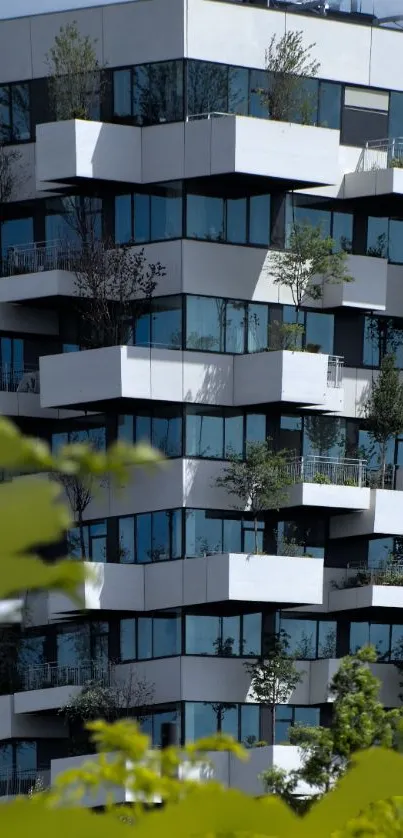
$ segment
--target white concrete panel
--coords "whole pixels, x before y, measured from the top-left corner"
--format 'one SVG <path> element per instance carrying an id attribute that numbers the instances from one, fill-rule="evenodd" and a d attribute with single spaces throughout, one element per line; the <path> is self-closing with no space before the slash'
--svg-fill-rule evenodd
<path id="1" fill-rule="evenodd" d="M 20 81 L 32 78 L 31 34 L 30 31 L 31 21 L 29 17 L 25 17 L 1 21 L 0 32 L 0 78 L 2 83 L 14 81 Z"/>
<path id="2" fill-rule="evenodd" d="M 238 299 L 252 300 L 258 302 L 279 302 L 280 286 L 274 284 L 270 281 L 269 268 L 270 254 L 263 248 L 246 247 L 203 241 L 183 240 L 182 246 L 183 260 L 183 281 L 182 289 L 184 293 L 228 297 Z"/>
<path id="3" fill-rule="evenodd" d="M 360 488 L 355 486 L 331 485 L 304 482 L 294 484 L 288 491 L 288 500 L 281 506 L 286 507 L 306 506 L 356 510 L 369 509 L 371 497 L 371 490 L 367 488 Z"/>
<path id="4" fill-rule="evenodd" d="M 225 406 L 233 404 L 233 372 L 234 360 L 232 355 L 214 355 L 206 353 L 192 352 L 184 352 L 183 387 L 183 401 L 212 405 L 217 404 Z"/>
<path id="5" fill-rule="evenodd" d="M 59 336 L 59 325 L 57 313 L 52 311 L 31 308 L 5 303 L 0 303 L 0 330 L 5 331 L 29 333 Z"/>
<path id="6" fill-rule="evenodd" d="M 150 395 L 151 399 L 155 399 L 176 402 L 182 402 L 183 396 L 183 353 L 179 350 L 168 354 L 166 349 L 151 349 L 151 355 L 150 368 L 151 374 Z M 130 347 L 128 347 L 128 360 L 130 357 Z M 123 386 L 125 386 L 125 378 L 123 378 Z"/>
<path id="7" fill-rule="evenodd" d="M 402 292 L 403 284 L 403 266 L 401 265 L 388 264 L 387 273 L 387 287 L 386 310 L 387 315 L 397 317 L 403 317 L 403 296 Z"/>
<path id="8" fill-rule="evenodd" d="M 247 8 L 234 4 L 209 2 L 209 0 L 188 0 L 188 24 L 187 53 L 188 57 L 252 67 L 265 67 L 265 51 L 273 35 L 282 36 L 285 32 L 285 13 L 270 13 L 267 9 Z M 231 31 L 231 39 L 227 36 Z"/>
<path id="9" fill-rule="evenodd" d="M 362 171 L 346 174 L 344 178 L 343 198 L 350 199 L 369 196 L 386 195 L 403 195 L 403 170 L 396 168 L 378 168 L 368 171 Z"/>
<path id="10" fill-rule="evenodd" d="M 82 120 L 68 120 L 60 122 L 48 123 L 37 126 L 36 158 L 36 177 L 38 189 L 42 182 L 57 181 L 65 181 L 73 177 L 133 183 L 140 183 L 142 179 L 141 138 L 141 129 L 137 127 Z"/>
<path id="11" fill-rule="evenodd" d="M 363 417 L 365 409 L 365 403 L 370 389 L 372 378 L 376 378 L 376 372 L 374 375 L 373 371 L 360 368 L 354 368 L 344 367 L 343 374 L 344 406 L 342 411 L 342 415 L 352 418 L 359 418 Z"/>
<path id="12" fill-rule="evenodd" d="M 185 175 L 185 125 L 184 122 L 152 126 L 143 128 L 141 133 L 142 151 L 142 183 L 148 183 L 183 179 Z M 163 147 L 164 153 L 160 153 Z"/>
<path id="13" fill-rule="evenodd" d="M 184 567 L 187 563 L 187 560 L 179 560 L 177 561 L 163 561 L 151 564 L 144 567 L 145 584 L 145 610 L 155 610 L 181 606 L 183 603 L 183 587 Z"/>
<path id="14" fill-rule="evenodd" d="M 146 680 L 147 683 L 154 686 L 154 696 L 149 704 L 158 704 L 176 702 L 181 701 L 181 664 L 184 659 L 179 656 L 145 661 L 133 664 L 122 664 L 115 667 L 115 678 L 118 683 L 122 685 L 132 679 Z"/>
<path id="15" fill-rule="evenodd" d="M 57 687 L 33 690 L 17 693 L 14 695 L 14 709 L 16 714 L 35 713 L 45 711 L 56 710 L 65 706 L 67 702 L 79 694 L 82 687 L 72 686 L 64 686 L 62 687 Z"/>
<path id="16" fill-rule="evenodd" d="M 358 610 L 364 608 L 378 607 L 393 608 L 403 608 L 403 588 L 398 586 L 366 585 L 368 586 L 329 591 L 329 611 Z"/>
<path id="17" fill-rule="evenodd" d="M 95 562 L 85 562 L 89 577 L 78 591 L 82 608 L 89 611 L 144 611 L 144 570 L 143 566 L 124 564 L 111 564 Z M 59 620 L 64 614 L 71 614 L 80 610 L 80 605 L 69 597 L 60 593 L 52 592 L 49 596 L 49 620 Z"/>
<path id="18" fill-rule="evenodd" d="M 76 296 L 77 292 L 74 274 L 68 271 L 52 270 L 48 271 L 41 271 L 34 273 L 20 274 L 8 277 L 1 278 L 0 285 L 0 303 L 21 303 L 33 300 L 37 300 L 57 296 Z"/>
<path id="19" fill-rule="evenodd" d="M 16 737 L 20 738 L 29 737 L 45 738 L 48 739 L 56 737 L 64 738 L 69 734 L 63 718 L 51 717 L 40 717 L 20 714 L 16 715 L 14 707 L 14 695 L 4 695 L 0 697 L 0 740 L 7 740 Z"/>
<path id="20" fill-rule="evenodd" d="M 320 660 L 311 661 L 310 665 L 309 694 L 309 702 L 314 705 L 326 703 L 331 700 L 328 689 L 330 682 L 340 666 L 340 660 L 336 659 L 324 659 Z"/>
<path id="21" fill-rule="evenodd" d="M 183 459 L 183 505 L 188 507 L 220 509 L 229 509 L 234 507 L 234 498 L 227 493 L 224 489 L 216 485 L 216 480 L 222 473 L 225 463 L 218 461 L 190 459 Z"/>
<path id="22" fill-rule="evenodd" d="M 43 15 L 32 16 L 30 20 L 31 26 L 31 48 L 32 54 L 33 76 L 38 77 L 47 76 L 49 72 L 46 55 L 52 47 L 54 43 L 55 36 L 59 34 L 60 27 L 76 21 L 78 30 L 82 36 L 88 35 L 94 43 L 98 59 L 102 65 L 104 61 L 102 46 L 102 10 L 99 6 L 93 8 Z"/>
<path id="23" fill-rule="evenodd" d="M 283 351 L 272 351 L 234 357 L 234 403 L 238 405 L 281 402 L 282 401 L 297 404 L 325 405 L 327 396 L 327 380 L 328 356 L 318 353 L 314 353 Z"/>
<path id="24" fill-rule="evenodd" d="M 401 513 L 403 501 L 403 491 L 376 489 L 371 491 L 370 509 L 348 515 L 341 515 L 330 519 L 330 538 L 340 538 L 375 534 L 384 535 L 403 535 L 403 518 Z"/>
<path id="25" fill-rule="evenodd" d="M 340 22 L 313 15 L 304 17 L 287 14 L 286 19 L 286 25 L 287 31 L 302 30 L 306 46 L 314 44 L 311 51 L 311 56 L 320 63 L 320 69 L 318 74 L 321 78 L 351 82 L 355 84 L 370 85 L 371 39 L 372 31 L 369 26 L 348 25 L 344 22 Z"/>
<path id="26" fill-rule="evenodd" d="M 42 407 L 67 405 L 84 401 L 98 401 L 105 398 L 119 398 L 122 393 L 122 347 L 109 347 L 77 353 L 69 353 L 45 356 L 40 359 L 41 399 Z"/>
<path id="27" fill-rule="evenodd" d="M 207 601 L 225 599 L 254 602 L 269 601 L 275 603 L 288 603 L 292 602 L 321 604 L 323 589 L 323 562 L 319 560 L 294 557 L 262 556 L 243 554 L 209 556 L 206 560 L 207 572 Z"/>
<path id="28" fill-rule="evenodd" d="M 399 39 L 400 32 L 374 27 L 371 34 L 371 55 L 369 85 L 376 87 L 382 87 L 386 89 L 390 88 L 400 90 L 402 89 L 402 79 L 403 65 L 401 47 L 401 43 Z"/>
<path id="29" fill-rule="evenodd" d="M 185 139 L 185 153 L 184 166 L 185 178 L 200 176 L 206 176 L 211 174 L 211 132 L 212 120 L 203 119 L 201 120 L 190 121 L 186 124 Z M 228 165 L 234 164 L 234 158 L 233 156 Z"/>
<path id="30" fill-rule="evenodd" d="M 157 286 L 154 295 L 159 296 L 174 294 L 178 294 L 182 292 L 182 253 L 183 241 L 178 239 L 171 241 L 154 243 L 144 246 L 145 255 L 148 262 L 153 264 L 160 262 L 165 271 L 165 275 L 157 280 Z"/>
<path id="31" fill-rule="evenodd" d="M 182 700 L 187 701 L 241 702 L 247 701 L 250 687 L 250 676 L 244 668 L 243 659 L 183 656 L 181 660 L 181 684 Z"/>
<path id="32" fill-rule="evenodd" d="M 356 308 L 373 311 L 386 311 L 388 265 L 387 260 L 373 257 L 354 255 L 349 255 L 347 262 L 347 273 L 353 277 L 354 282 L 324 283 L 322 303 L 324 308 L 345 307 Z"/>
<path id="33" fill-rule="evenodd" d="M 184 28 L 185 14 L 183 0 L 153 0 L 149 2 L 145 1 L 104 6 L 103 16 L 104 60 L 109 67 L 180 58 L 184 55 Z"/>
<path id="34" fill-rule="evenodd" d="M 157 467 L 148 469 L 134 468 L 128 484 L 124 486 L 111 488 L 109 495 L 109 510 L 108 515 L 113 516 L 126 515 L 151 511 L 179 508 L 183 506 L 184 499 L 183 478 L 183 462 L 180 458 L 165 461 Z"/>

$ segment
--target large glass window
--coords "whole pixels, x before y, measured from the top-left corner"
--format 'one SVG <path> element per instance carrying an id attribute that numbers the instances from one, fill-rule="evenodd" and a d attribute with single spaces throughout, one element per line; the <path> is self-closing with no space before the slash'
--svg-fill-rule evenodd
<path id="1" fill-rule="evenodd" d="M 236 244 L 242 244 L 246 243 L 247 237 L 247 202 L 246 198 L 235 198 L 226 200 L 226 208 L 227 212 L 226 223 L 226 238 L 228 242 Z"/>
<path id="2" fill-rule="evenodd" d="M 157 241 L 182 237 L 182 184 L 177 182 L 154 185 L 149 193 L 136 193 L 119 195 L 115 197 L 115 243 L 144 243 L 150 241 Z"/>
<path id="3" fill-rule="evenodd" d="M 240 616 L 228 616 L 186 615 L 186 654 L 195 655 L 215 655 L 227 657 L 240 655 L 247 656 L 259 655 L 261 647 L 261 613 Z"/>
<path id="4" fill-rule="evenodd" d="M 277 705 L 276 710 L 275 739 L 275 744 L 283 744 L 289 742 L 289 738 L 290 728 L 298 724 L 311 727 L 320 725 L 320 712 L 319 708 L 307 707 L 298 707 L 290 705 Z"/>
<path id="5" fill-rule="evenodd" d="M 189 349 L 196 349 L 206 351 L 224 352 L 225 318 L 225 301 L 220 298 L 212 298 L 188 295 L 186 298 L 186 347 Z"/>
<path id="6" fill-rule="evenodd" d="M 270 195 L 258 195 L 250 197 L 249 205 L 250 209 L 249 214 L 249 243 L 255 245 L 268 247 L 270 240 L 270 212 L 271 208 Z"/>
<path id="7" fill-rule="evenodd" d="M 68 552 L 70 557 L 95 562 L 106 563 L 107 559 L 107 544 L 106 540 L 107 532 L 106 520 L 102 520 L 91 524 L 80 527 L 75 527 L 68 530 L 67 540 L 68 544 Z"/>
<path id="8" fill-rule="evenodd" d="M 190 60 L 188 60 L 186 70 L 187 102 L 187 114 L 191 116 L 198 116 L 210 113 L 224 113 L 228 111 L 228 65 Z M 231 103 L 233 108 L 236 100 L 238 81 L 233 79 L 231 85 Z M 239 96 L 242 100 L 242 85 Z"/>
<path id="9" fill-rule="evenodd" d="M 132 68 L 114 71 L 114 115 L 119 118 L 131 121 L 139 125 L 148 125 L 183 120 L 183 61 L 177 60 L 136 66 Z"/>
<path id="10" fill-rule="evenodd" d="M 147 411 L 140 411 L 136 416 L 126 415 L 118 417 L 118 438 L 133 442 L 145 441 L 151 444 L 167 457 L 182 456 L 182 408 L 168 405 L 167 406 L 155 407 L 152 415 Z"/>
<path id="11" fill-rule="evenodd" d="M 391 263 L 403 264 L 403 221 L 394 219 L 391 218 L 389 222 L 389 259 Z"/>
<path id="12" fill-rule="evenodd" d="M 341 103 L 342 85 L 333 82 L 320 81 L 319 86 L 319 106 L 318 125 L 332 129 L 339 129 L 341 116 Z"/>
<path id="13" fill-rule="evenodd" d="M 390 625 L 364 622 L 352 622 L 350 625 L 350 654 L 353 654 L 363 647 L 369 645 L 374 645 L 380 657 L 387 655 L 390 647 Z"/>
<path id="14" fill-rule="evenodd" d="M 389 92 L 366 88 L 346 87 L 344 93 L 344 102 L 342 122 L 341 142 L 346 145 L 356 146 L 364 148 L 368 141 L 386 137 L 388 132 Z"/>
<path id="15" fill-rule="evenodd" d="M 388 258 L 388 228 L 389 222 L 387 217 L 373 217 L 368 217 L 367 236 L 367 246 L 366 251 L 367 255 L 380 258 Z"/>
<path id="16" fill-rule="evenodd" d="M 224 199 L 220 197 L 215 197 L 189 193 L 187 195 L 187 236 L 190 238 L 202 239 L 212 241 L 224 241 Z"/>
<path id="17" fill-rule="evenodd" d="M 182 515 L 181 510 L 162 511 L 118 518 L 119 542 L 119 559 L 121 563 L 144 563 L 182 558 L 182 531 L 181 527 Z"/>
<path id="18" fill-rule="evenodd" d="M 19 83 L 17 84 L 6 84 L 0 85 L 0 141 L 4 143 L 16 143 L 31 140 L 30 101 L 29 83 Z"/>
<path id="19" fill-rule="evenodd" d="M 389 133 L 388 135 L 391 139 L 403 136 L 403 93 L 394 91 L 391 90 L 389 104 Z"/>
<path id="20" fill-rule="evenodd" d="M 45 217 L 45 228 L 46 242 L 51 243 L 57 241 L 64 245 L 79 247 L 83 246 L 87 240 L 91 242 L 100 239 L 102 235 L 102 199 L 93 197 L 75 196 L 52 198 L 47 201 L 47 213 Z"/>
<path id="21" fill-rule="evenodd" d="M 220 732 L 226 733 L 247 744 L 251 744 L 259 739 L 259 721 L 260 709 L 259 705 L 245 704 L 198 702 L 185 702 L 185 727 L 184 732 L 185 742 L 190 742 Z"/>
<path id="22" fill-rule="evenodd" d="M 343 457 L 345 454 L 346 438 L 346 424 L 345 420 L 338 417 L 329 416 L 325 416 L 318 414 L 314 414 L 304 417 L 303 452 L 304 456 L 309 455 L 333 457 Z"/>
<path id="23" fill-rule="evenodd" d="M 186 557 L 202 556 L 214 553 L 227 552 L 240 553 L 238 552 L 254 553 L 254 524 L 252 520 L 242 519 L 241 515 L 234 513 L 220 514 L 213 511 L 194 509 L 186 509 Z M 257 520 L 257 532 L 258 550 L 262 552 L 263 544 L 264 522 Z"/>
<path id="24" fill-rule="evenodd" d="M 10 262 L 10 269 L 13 265 L 13 272 L 18 272 L 18 258 L 16 254 L 13 254 L 12 249 L 22 245 L 27 245 L 34 241 L 33 219 L 31 216 L 25 218 L 13 219 L 2 222 L 0 226 L 1 242 L 1 254 L 4 261 L 8 259 Z"/>
<path id="25" fill-rule="evenodd" d="M 187 456 L 222 458 L 224 447 L 224 418 L 217 409 L 202 407 L 188 407 L 186 413 L 186 452 Z"/>
<path id="26" fill-rule="evenodd" d="M 336 621 L 324 620 L 314 620 L 298 618 L 288 618 L 281 614 L 279 626 L 281 630 L 285 633 L 288 644 L 288 650 L 290 654 L 300 659 L 332 658 L 336 656 Z"/>
<path id="27" fill-rule="evenodd" d="M 140 660 L 177 655 L 181 653 L 181 622 L 180 615 L 173 611 L 161 613 L 154 617 L 144 617 L 124 619 L 120 620 L 120 658 L 122 662 L 130 660 Z"/>

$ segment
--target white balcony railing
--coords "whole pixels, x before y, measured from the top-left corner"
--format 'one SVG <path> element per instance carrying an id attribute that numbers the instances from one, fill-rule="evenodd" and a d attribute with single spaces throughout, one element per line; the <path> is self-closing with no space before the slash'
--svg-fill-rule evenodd
<path id="1" fill-rule="evenodd" d="M 110 685 L 111 675 L 111 667 L 107 664 L 92 661 L 75 666 L 67 665 L 60 665 L 56 663 L 49 663 L 38 666 L 29 667 L 21 673 L 22 683 L 24 690 L 33 690 L 64 686 L 83 686 L 89 682 L 94 681 L 101 683 L 105 686 Z"/>
<path id="2" fill-rule="evenodd" d="M 69 243 L 64 243 L 58 240 L 47 242 L 32 242 L 8 248 L 6 255 L 1 264 L 1 276 L 6 277 L 21 274 L 33 273 L 51 270 L 65 270 L 72 271 L 77 263 L 78 250 Z"/>
<path id="3" fill-rule="evenodd" d="M 343 372 L 344 360 L 341 356 L 329 355 L 328 366 L 327 381 L 328 387 L 338 388 L 342 388 L 343 378 Z"/>
<path id="4" fill-rule="evenodd" d="M 365 147 L 362 151 L 357 166 L 356 172 L 367 172 L 380 169 L 395 168 L 403 168 L 403 137 L 398 137 L 369 141 L 367 142 Z"/>
<path id="5" fill-rule="evenodd" d="M 312 482 L 321 484 L 348 485 L 358 487 L 362 487 L 367 485 L 367 465 L 366 461 L 362 459 L 344 458 L 337 458 L 315 455 L 307 455 L 297 458 L 289 463 L 287 467 L 288 474 L 293 482 Z"/>
<path id="6" fill-rule="evenodd" d="M 39 371 L 37 366 L 31 365 L 14 366 L 6 363 L 0 364 L 0 391 L 7 392 L 32 393 L 40 393 Z"/>
<path id="7" fill-rule="evenodd" d="M 36 791 L 41 791 L 50 787 L 50 770 L 28 769 L 23 770 L 10 768 L 0 770 L 0 797 L 23 795 L 27 795 Z"/>

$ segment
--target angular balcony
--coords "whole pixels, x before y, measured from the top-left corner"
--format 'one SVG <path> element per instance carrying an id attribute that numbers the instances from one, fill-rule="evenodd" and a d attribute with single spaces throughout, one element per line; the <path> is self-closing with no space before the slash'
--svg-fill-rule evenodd
<path id="1" fill-rule="evenodd" d="M 145 609 L 150 610 L 215 603 L 281 603 L 281 607 L 301 605 L 321 605 L 323 596 L 323 560 L 296 556 L 276 556 L 226 553 L 209 555 L 204 557 L 149 565 L 145 567 Z"/>
<path id="2" fill-rule="evenodd" d="M 341 658 L 328 658 L 319 660 L 311 660 L 309 668 L 310 672 L 309 679 L 309 703 L 312 705 L 318 705 L 326 703 L 333 700 L 329 693 L 329 685 L 339 668 L 341 662 Z M 399 695 L 401 691 L 400 680 L 401 676 L 396 667 L 393 663 L 382 663 L 371 664 L 370 668 L 373 673 L 379 680 L 381 684 L 380 697 L 381 702 L 387 707 L 397 707 L 401 706 L 401 701 Z"/>
<path id="3" fill-rule="evenodd" d="M 77 251 L 72 247 L 57 240 L 49 242 L 33 242 L 9 248 L 5 258 L 1 261 L 0 303 L 26 303 L 45 299 L 50 306 L 53 300 L 61 296 L 71 297 L 76 294 L 74 268 L 77 261 Z"/>
<path id="4" fill-rule="evenodd" d="M 102 664 L 98 664 L 93 661 L 76 666 L 62 665 L 55 663 L 44 664 L 39 666 L 29 667 L 23 672 L 23 691 L 16 693 L 14 697 L 14 708 L 16 714 L 26 714 L 54 710 L 64 706 L 70 699 L 79 694 L 83 686 L 89 681 L 95 680 L 106 685 L 110 683 L 111 673 L 111 668 Z"/>
<path id="5" fill-rule="evenodd" d="M 191 116 L 186 122 L 157 125 L 143 128 L 74 119 L 37 126 L 36 155 L 36 178 L 38 190 L 49 189 L 50 184 L 74 184 L 89 180 L 94 182 L 107 180 L 112 183 L 138 184 L 219 175 L 230 175 L 238 179 L 258 177 L 275 181 L 278 188 L 286 190 L 335 183 L 339 176 L 338 166 L 339 132 L 330 129 L 221 113 L 208 112 Z"/>
<path id="6" fill-rule="evenodd" d="M 310 507 L 333 508 L 341 511 L 348 510 L 365 510 L 369 508 L 370 500 L 370 490 L 367 486 L 367 470 L 366 461 L 358 459 L 324 457 L 324 456 L 307 455 L 296 459 L 290 462 L 287 467 L 288 473 L 293 483 L 288 492 L 288 500 L 282 505 L 290 508 L 299 506 Z"/>
<path id="7" fill-rule="evenodd" d="M 265 352 L 239 356 L 167 349 L 157 349 L 127 346 L 117 346 L 72 353 L 45 356 L 40 359 L 42 407 L 70 407 L 101 410 L 123 399 L 142 399 L 232 406 L 273 403 L 301 404 L 329 412 L 337 412 L 343 409 L 342 359 L 332 356 L 314 353 L 283 351 Z"/>
<path id="8" fill-rule="evenodd" d="M 403 200 L 403 137 L 398 137 L 368 142 L 362 152 L 355 172 L 347 173 L 344 177 L 341 196 L 348 206 L 358 211 L 364 207 L 366 214 L 380 216 L 390 216 L 401 211 Z"/>
<path id="9" fill-rule="evenodd" d="M 114 182 L 132 184 L 142 182 L 141 128 L 91 121 L 71 119 L 64 121 L 43 124 L 36 127 L 36 181 L 38 190 L 49 190 L 49 183 L 77 184 L 85 180 Z"/>
<path id="10" fill-rule="evenodd" d="M 403 536 L 403 518 L 402 514 L 403 504 L 403 491 L 388 489 L 370 489 L 370 501 L 367 508 L 360 507 L 362 511 L 353 513 L 347 516 L 341 515 L 330 519 L 330 538 L 337 539 L 359 536 L 382 535 L 394 535 Z"/>
<path id="11" fill-rule="evenodd" d="M 80 587 L 77 593 L 80 598 L 79 604 L 63 594 L 57 593 L 48 593 L 48 619 L 57 621 L 62 617 L 82 610 L 101 611 L 140 611 L 144 609 L 144 568 L 140 565 L 118 564 L 95 562 L 84 562 L 89 574 L 87 579 Z"/>
<path id="12" fill-rule="evenodd" d="M 282 350 L 234 356 L 234 405 L 265 404 L 274 403 L 297 404 L 303 406 L 310 406 L 330 412 L 338 412 L 343 409 L 344 397 L 342 372 L 343 368 L 343 359 L 336 356 L 306 352 Z"/>
<path id="13" fill-rule="evenodd" d="M 382 618 L 382 609 L 390 609 L 403 608 L 403 563 L 393 563 L 378 569 L 373 569 L 365 567 L 355 569 L 351 568 L 346 569 L 344 579 L 339 579 L 337 589 L 329 590 L 328 601 L 328 612 L 337 612 L 344 611 L 351 612 L 360 611 L 362 617 L 362 612 L 371 612 L 371 619 L 376 619 L 374 609 L 380 609 L 380 614 Z"/>
<path id="14" fill-rule="evenodd" d="M 323 286 L 322 304 L 324 309 L 346 308 L 359 309 L 382 312 L 386 310 L 387 295 L 388 263 L 386 259 L 368 256 L 351 255 L 347 256 L 347 271 L 353 278 L 354 282 L 326 283 Z"/>
<path id="15" fill-rule="evenodd" d="M 50 787 L 51 779 L 51 770 L 27 769 L 26 770 L 9 768 L 0 770 L 0 798 L 11 798 L 23 795 L 27 795 L 35 791 L 42 791 Z"/>

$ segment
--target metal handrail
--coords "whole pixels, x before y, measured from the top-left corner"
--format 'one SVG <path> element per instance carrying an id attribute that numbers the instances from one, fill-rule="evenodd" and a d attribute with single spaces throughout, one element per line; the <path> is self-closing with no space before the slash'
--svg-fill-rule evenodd
<path id="1" fill-rule="evenodd" d="M 335 485 L 350 485 L 358 487 L 366 486 L 367 476 L 367 460 L 351 458 L 335 458 L 318 455 L 307 455 L 296 458 L 288 464 L 286 469 L 288 477 L 294 482 L 308 482 L 327 483 Z"/>
<path id="2" fill-rule="evenodd" d="M 0 366 L 0 391 L 7 392 L 32 393 L 38 394 L 40 391 L 39 371 L 38 366 L 25 364 L 21 366 L 15 366 L 11 364 L 3 363 Z"/>
<path id="3" fill-rule="evenodd" d="M 111 681 L 111 665 L 100 664 L 93 661 L 91 661 L 78 665 L 61 665 L 57 663 L 48 663 L 28 668 L 21 672 L 22 686 L 22 690 L 33 690 L 61 686 L 83 686 L 89 682 L 94 681 L 100 682 L 105 686 L 109 686 Z"/>
<path id="4" fill-rule="evenodd" d="M 394 138 L 384 138 L 377 140 L 372 140 L 367 142 L 364 149 L 362 149 L 358 162 L 356 172 L 365 172 L 396 167 L 403 168 L 403 137 L 396 137 Z"/>
<path id="5" fill-rule="evenodd" d="M 227 112 L 211 111 L 204 112 L 195 114 L 187 114 L 186 119 L 187 122 L 199 119 L 207 119 L 225 117 L 230 116 L 235 118 L 236 114 Z"/>
<path id="6" fill-rule="evenodd" d="M 36 790 L 42 790 L 50 787 L 50 770 L 9 768 L 11 769 L 6 769 L 0 770 L 0 797 L 23 795 L 27 795 Z"/>
<path id="7" fill-rule="evenodd" d="M 32 242 L 8 248 L 5 258 L 1 261 L 1 276 L 6 277 L 21 274 L 40 272 L 50 270 L 74 270 L 81 249 L 59 240 L 53 240 L 49 242 Z"/>
<path id="8" fill-rule="evenodd" d="M 338 388 L 342 387 L 343 381 L 343 376 L 344 358 L 341 356 L 329 355 L 328 361 L 327 382 L 328 387 Z"/>

